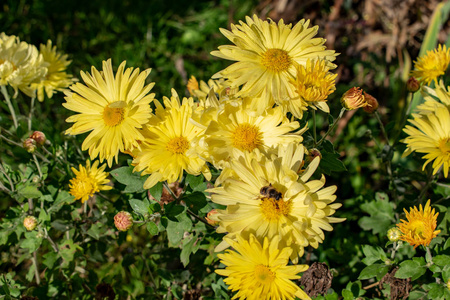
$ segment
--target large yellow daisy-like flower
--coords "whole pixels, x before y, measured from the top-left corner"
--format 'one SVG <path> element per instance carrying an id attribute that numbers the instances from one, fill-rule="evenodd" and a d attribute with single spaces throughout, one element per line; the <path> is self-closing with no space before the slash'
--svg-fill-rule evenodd
<path id="1" fill-rule="evenodd" d="M 434 113 L 438 107 L 442 106 L 447 107 L 450 111 L 450 94 L 449 87 L 445 88 L 443 80 L 442 79 L 434 89 L 427 86 L 424 86 L 421 91 L 421 93 L 425 100 L 424 102 L 416 107 L 416 111 L 420 114 Z M 418 117 L 414 113 L 413 116 Z"/>
<path id="2" fill-rule="evenodd" d="M 48 40 L 46 45 L 42 44 L 40 46 L 40 52 L 42 55 L 45 63 L 47 63 L 47 68 L 48 70 L 46 76 L 40 82 L 33 85 L 33 87 L 37 89 L 37 96 L 38 100 L 42 102 L 44 99 L 44 90 L 48 98 L 52 98 L 53 94 L 57 91 L 61 91 L 71 85 L 74 80 L 71 75 L 66 73 L 65 71 L 67 67 L 71 62 L 70 60 L 67 60 L 67 55 L 57 52 L 56 46 L 52 46 L 52 42 Z"/>
<path id="3" fill-rule="evenodd" d="M 295 284 L 292 280 L 299 279 L 298 273 L 306 271 L 309 267 L 306 265 L 288 265 L 289 259 L 292 249 L 286 247 L 279 249 L 279 238 L 275 237 L 269 241 L 267 237 L 263 239 L 262 245 L 253 235 L 250 235 L 248 241 L 237 235 L 237 242 L 229 239 L 225 238 L 232 246 L 234 250 L 228 250 L 223 254 L 218 254 L 218 256 L 226 267 L 225 269 L 218 269 L 214 272 L 227 277 L 224 281 L 232 291 L 238 291 L 231 299 L 244 299 L 251 300 L 270 299 L 274 300 L 285 299 L 295 299 L 295 297 L 302 299 L 310 299 L 310 297 Z"/>
<path id="4" fill-rule="evenodd" d="M 171 183 L 181 179 L 185 170 L 188 174 L 196 175 L 203 174 L 207 180 L 210 180 L 211 174 L 205 160 L 202 158 L 203 150 L 199 145 L 199 141 L 203 135 L 205 130 L 194 125 L 190 120 L 195 113 L 193 109 L 194 105 L 192 98 L 183 98 L 182 104 L 176 92 L 172 89 L 172 95 L 171 99 L 164 97 L 165 110 L 158 101 L 154 101 L 157 108 L 155 112 L 155 116 L 149 122 L 144 134 L 145 138 L 142 141 L 141 147 L 133 152 L 134 157 L 133 164 L 135 167 L 134 171 L 143 171 L 141 175 L 152 174 L 144 183 L 144 189 L 152 188 L 158 181 L 165 181 Z"/>
<path id="5" fill-rule="evenodd" d="M 285 116 L 280 107 L 266 110 L 262 115 L 254 116 L 248 113 L 241 105 L 237 106 L 230 104 L 224 104 L 223 110 L 220 111 L 216 120 L 211 121 L 205 133 L 205 140 L 214 165 L 219 168 L 223 168 L 223 163 L 233 157 L 233 149 L 237 149 L 246 152 L 252 152 L 257 149 L 269 155 L 270 153 L 277 152 L 276 147 L 281 144 L 287 144 L 293 142 L 301 143 L 303 139 L 301 135 L 306 129 L 292 134 L 292 131 L 297 130 L 300 126 L 298 122 L 290 122 Z"/>
<path id="6" fill-rule="evenodd" d="M 406 216 L 407 221 L 401 219 L 399 224 L 396 225 L 402 233 L 400 239 L 407 242 L 415 248 L 420 245 L 427 246 L 430 244 L 431 240 L 437 236 L 440 232 L 440 230 L 436 230 L 438 213 L 435 213 L 435 208 L 431 209 L 430 204 L 430 200 L 428 200 L 424 208 L 420 205 L 418 210 L 416 206 L 410 208 L 410 212 L 404 209 Z"/>
<path id="7" fill-rule="evenodd" d="M 329 72 L 329 68 L 324 60 L 319 60 L 313 61 L 308 59 L 306 66 L 300 65 L 297 66 L 297 75 L 295 79 L 290 81 L 295 87 L 298 97 L 296 98 L 282 103 L 288 111 L 298 118 L 302 118 L 302 111 L 307 109 L 307 106 L 311 106 L 314 109 L 318 108 L 328 113 L 329 113 L 329 108 L 326 102 L 329 95 L 335 91 L 335 79 L 337 75 Z"/>
<path id="8" fill-rule="evenodd" d="M 263 21 L 254 14 L 253 18 L 246 17 L 246 23 L 240 21 L 240 25 L 231 24 L 231 31 L 221 29 L 222 33 L 235 45 L 220 46 L 218 51 L 211 52 L 212 55 L 237 62 L 223 70 L 213 76 L 226 78 L 231 87 L 242 87 L 237 96 L 248 97 L 261 97 L 260 104 L 262 110 L 272 105 L 273 101 L 280 103 L 295 97 L 294 87 L 288 82 L 296 77 L 296 68 L 297 64 L 306 65 L 308 59 L 324 59 L 328 67 L 332 68 L 336 66 L 331 63 L 336 57 L 335 51 L 326 49 L 324 45 L 325 40 L 321 38 L 314 38 L 318 30 L 318 25 L 308 29 L 309 21 L 301 20 L 293 28 L 291 24 L 285 25 L 282 19 L 277 24 L 271 20 Z"/>
<path id="9" fill-rule="evenodd" d="M 236 160 L 230 161 L 230 169 L 234 170 L 234 175 L 225 179 L 221 187 L 210 189 L 212 201 L 218 204 L 225 205 L 227 209 L 219 210 L 212 218 L 220 222 L 216 232 L 227 233 L 227 237 L 234 239 L 239 233 L 246 237 L 250 234 L 254 234 L 259 240 L 266 236 L 270 239 L 279 234 L 281 241 L 280 247 L 291 247 L 293 251 L 290 258 L 296 263 L 299 256 L 303 255 L 305 247 L 309 245 L 317 248 L 324 238 L 323 230 L 331 231 L 333 227 L 329 224 L 344 221 L 330 216 L 342 205 L 334 202 L 336 186 L 324 188 L 325 180 L 324 176 L 319 180 L 309 180 L 319 164 L 320 157 L 315 157 L 305 170 L 301 169 L 303 165 L 304 146 L 296 144 L 291 144 L 286 147 L 279 147 L 278 156 L 271 159 L 261 159 L 260 161 L 245 153 Z M 215 250 L 220 251 L 229 246 L 223 241 Z"/>
<path id="10" fill-rule="evenodd" d="M 439 45 L 438 48 L 431 51 L 427 51 L 426 55 L 420 57 L 414 62 L 415 70 L 411 71 L 411 76 L 414 76 L 420 83 L 424 83 L 428 85 L 434 80 L 437 83 L 438 76 L 444 75 L 450 63 L 450 50 L 444 45 Z"/>
<path id="11" fill-rule="evenodd" d="M 85 84 L 77 83 L 69 87 L 73 92 L 66 92 L 64 107 L 78 113 L 70 117 L 65 121 L 74 123 L 72 127 L 67 130 L 66 134 L 76 135 L 91 131 L 81 146 L 83 151 L 89 149 L 90 158 L 93 159 L 99 156 L 100 161 L 107 160 L 109 166 L 111 166 L 114 158 L 118 160 L 119 151 L 131 150 L 139 146 L 138 141 L 144 139 L 140 129 L 147 123 L 151 116 L 150 102 L 154 100 L 154 94 L 148 94 L 155 83 L 145 85 L 145 81 L 150 73 L 150 69 L 141 72 L 137 69 L 129 68 L 125 69 L 125 61 L 121 63 L 114 78 L 111 60 L 103 61 L 103 71 L 100 72 L 92 66 L 92 74 L 80 72 Z"/>
<path id="12" fill-rule="evenodd" d="M 88 159 L 86 162 L 86 168 L 79 164 L 79 171 L 72 167 L 72 171 L 75 173 L 75 178 L 72 178 L 69 185 L 70 189 L 69 193 L 75 197 L 75 201 L 81 199 L 82 203 L 89 199 L 93 194 L 102 190 L 109 190 L 113 187 L 106 185 L 111 181 L 107 179 L 108 173 L 104 172 L 106 166 L 105 164 L 98 168 L 99 161 L 95 161 L 91 167 L 91 163 Z"/>
<path id="13" fill-rule="evenodd" d="M 450 165 L 450 110 L 445 106 L 441 106 L 436 108 L 435 112 L 422 115 L 418 115 L 413 119 L 409 120 L 413 126 L 408 125 L 402 130 L 409 135 L 402 141 L 407 144 L 407 148 L 403 156 L 408 156 L 411 152 L 426 153 L 423 157 L 426 161 L 423 166 L 425 170 L 426 165 L 432 161 L 433 173 L 434 175 L 442 168 L 445 177 L 447 178 L 448 176 Z"/>
<path id="14" fill-rule="evenodd" d="M 34 45 L 30 45 L 25 42 L 21 42 L 19 38 L 14 36 L 9 36 L 4 33 L 0 33 L 0 85 L 9 85 L 14 88 L 16 97 L 19 89 L 27 95 L 31 97 L 34 96 L 35 88 L 30 87 L 34 83 L 38 83 L 43 79 L 47 72 L 46 64 L 44 61 L 42 56 Z"/>

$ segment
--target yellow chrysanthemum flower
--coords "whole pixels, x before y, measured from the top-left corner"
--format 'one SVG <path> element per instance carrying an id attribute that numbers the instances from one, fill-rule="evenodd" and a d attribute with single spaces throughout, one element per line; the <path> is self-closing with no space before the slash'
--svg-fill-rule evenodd
<path id="1" fill-rule="evenodd" d="M 71 75 L 66 73 L 65 71 L 67 67 L 71 62 L 70 60 L 67 60 L 67 54 L 62 55 L 62 54 L 56 51 L 56 46 L 52 47 L 52 43 L 49 39 L 46 45 L 42 44 L 40 46 L 40 52 L 42 55 L 45 63 L 47 63 L 47 68 L 48 70 L 46 75 L 40 83 L 33 84 L 33 88 L 37 88 L 37 98 L 41 103 L 44 99 L 44 90 L 48 98 L 52 98 L 53 94 L 57 91 L 61 91 L 71 85 L 74 80 Z"/>
<path id="2" fill-rule="evenodd" d="M 103 61 L 103 71 L 99 72 L 96 68 L 92 67 L 92 74 L 80 72 L 85 84 L 77 83 L 69 87 L 73 92 L 65 92 L 67 102 L 62 104 L 65 108 L 80 113 L 70 117 L 65 121 L 74 123 L 72 127 L 67 130 L 66 134 L 76 135 L 91 131 L 81 146 L 83 151 L 89 149 L 90 158 L 93 159 L 99 156 L 100 161 L 107 160 L 109 166 L 111 166 L 114 158 L 118 160 L 119 151 L 123 152 L 139 146 L 138 141 L 144 139 L 140 129 L 145 125 L 152 116 L 150 105 L 154 98 L 154 94 L 148 94 L 155 83 L 145 85 L 145 81 L 150 73 L 150 69 L 141 72 L 137 69 L 129 68 L 125 69 L 125 61 L 121 63 L 114 77 L 110 58 L 108 61 Z"/>
<path id="3" fill-rule="evenodd" d="M 42 56 L 34 45 L 30 45 L 25 42 L 21 42 L 19 38 L 14 36 L 9 36 L 4 33 L 0 33 L 0 85 L 9 85 L 14 88 L 15 92 L 14 98 L 18 95 L 18 88 L 27 95 L 33 97 L 36 89 L 31 87 L 32 84 L 40 82 L 47 72 L 47 65 L 44 61 Z"/>
<path id="4" fill-rule="evenodd" d="M 411 76 L 414 76 L 420 83 L 424 83 L 428 86 L 433 80 L 437 83 L 438 76 L 444 75 L 450 63 L 450 50 L 444 45 L 439 45 L 438 48 L 431 51 L 427 51 L 426 55 L 420 57 L 414 62 L 415 70 L 411 71 Z"/>
<path id="5" fill-rule="evenodd" d="M 208 146 L 208 151 L 211 157 L 213 164 L 218 168 L 222 168 L 225 161 L 229 161 L 233 156 L 233 149 L 237 149 L 245 152 L 253 152 L 256 148 L 267 155 L 277 151 L 277 146 L 281 144 L 287 144 L 293 142 L 301 143 L 303 139 L 301 135 L 306 129 L 301 130 L 294 133 L 292 131 L 299 129 L 300 125 L 297 121 L 290 122 L 286 117 L 280 107 L 266 110 L 262 115 L 256 116 L 251 115 L 241 105 L 237 106 L 229 104 L 224 104 L 223 110 L 220 111 L 216 119 L 211 121 L 205 133 L 205 141 Z"/>
<path id="6" fill-rule="evenodd" d="M 295 89 L 289 82 L 296 77 L 296 68 L 297 64 L 306 65 L 307 59 L 324 59 L 329 68 L 335 68 L 333 62 L 337 54 L 332 50 L 326 50 L 324 38 L 314 38 L 318 30 L 318 25 L 308 29 L 310 21 L 301 20 L 293 28 L 291 24 L 286 25 L 281 19 L 277 24 L 271 20 L 263 21 L 254 14 L 253 18 L 246 17 L 246 23 L 240 21 L 240 25 L 231 24 L 231 31 L 221 29 L 222 34 L 236 45 L 230 45 L 220 46 L 218 51 L 211 52 L 212 55 L 237 62 L 214 75 L 213 78 L 226 78 L 228 84 L 232 87 L 243 86 L 237 95 L 251 98 L 260 97 L 258 113 L 271 106 L 274 100 L 277 104 L 295 97 Z"/>
<path id="7" fill-rule="evenodd" d="M 406 215 L 407 221 L 401 219 L 399 224 L 396 225 L 402 233 L 400 239 L 407 242 L 415 248 L 420 245 L 427 246 L 430 244 L 431 240 L 437 236 L 440 232 L 440 230 L 436 230 L 438 213 L 435 213 L 435 208 L 431 209 L 430 204 L 430 200 L 428 200 L 424 208 L 420 205 L 418 210 L 416 206 L 411 208 L 409 213 L 405 208 L 404 211 Z"/>
<path id="8" fill-rule="evenodd" d="M 237 242 L 229 239 L 225 238 L 232 246 L 235 250 L 226 250 L 226 253 L 217 255 L 225 266 L 225 269 L 218 269 L 214 271 L 220 275 L 225 276 L 224 282 L 228 285 L 230 290 L 238 292 L 231 299 L 244 299 L 251 300 L 270 299 L 274 300 L 285 299 L 283 300 L 299 298 L 304 299 L 309 299 L 311 298 L 292 281 L 301 277 L 297 274 L 308 269 L 308 265 L 288 265 L 289 259 L 292 249 L 287 247 L 279 248 L 279 238 L 276 236 L 270 240 L 265 236 L 262 244 L 252 235 L 250 235 L 248 241 L 237 235 Z"/>
<path id="9" fill-rule="evenodd" d="M 423 96 L 425 101 L 421 104 L 416 107 L 416 112 L 422 115 L 429 113 L 433 113 L 436 111 L 437 107 L 444 106 L 450 110 L 450 87 L 445 88 L 443 80 L 442 79 L 434 89 L 427 86 L 424 86 L 421 91 L 422 96 Z M 415 117 L 419 117 L 415 114 L 411 114 Z"/>
<path id="10" fill-rule="evenodd" d="M 227 233 L 227 237 L 234 239 L 241 233 L 246 238 L 250 233 L 261 239 L 266 236 L 270 239 L 279 234 L 281 241 L 280 247 L 291 247 L 293 251 L 290 258 L 296 263 L 299 256 L 303 255 L 305 246 L 312 245 L 315 249 L 324 239 L 323 230 L 331 231 L 333 227 L 329 224 L 344 221 L 330 216 L 342 205 L 334 202 L 336 186 L 324 188 L 325 180 L 324 176 L 319 180 L 309 180 L 318 166 L 320 158 L 314 158 L 305 170 L 301 169 L 303 165 L 304 146 L 296 144 L 291 144 L 285 147 L 280 147 L 277 155 L 270 159 L 258 159 L 246 153 L 237 159 L 230 162 L 230 168 L 234 174 L 225 179 L 221 186 L 208 190 L 211 194 L 211 199 L 214 203 L 225 205 L 227 209 L 221 210 L 211 218 L 220 222 L 216 232 Z M 220 251 L 229 246 L 226 242 L 222 242 L 215 250 Z"/>
<path id="11" fill-rule="evenodd" d="M 413 119 L 408 120 L 414 126 L 406 125 L 403 131 L 409 135 L 402 141 L 407 144 L 407 148 L 403 156 L 407 156 L 414 151 L 420 153 L 426 153 L 423 157 L 426 161 L 423 166 L 425 170 L 426 165 L 432 161 L 433 173 L 434 175 L 442 168 L 445 177 L 447 178 L 448 176 L 450 165 L 450 110 L 445 106 L 441 106 L 436 108 L 435 112 L 422 115 L 418 115 Z"/>
<path id="12" fill-rule="evenodd" d="M 165 181 L 171 183 L 181 179 L 183 175 L 183 171 L 193 175 L 203 174 L 208 181 L 212 177 L 205 160 L 202 158 L 203 150 L 198 144 L 205 130 L 194 125 L 190 120 L 195 113 L 193 109 L 194 105 L 192 98 L 183 98 L 182 104 L 175 90 L 172 90 L 172 95 L 171 99 L 164 97 L 165 110 L 158 101 L 154 102 L 156 106 L 155 116 L 149 122 L 147 127 L 143 132 L 145 137 L 142 141 L 140 149 L 136 149 L 133 153 L 134 157 L 133 164 L 135 167 L 134 171 L 143 171 L 141 175 L 151 174 L 144 184 L 144 188 L 148 189 L 155 185 L 158 181 Z"/>
<path id="13" fill-rule="evenodd" d="M 108 173 L 104 171 L 106 167 L 106 163 L 100 167 L 98 167 L 100 161 L 95 161 L 91 167 L 91 163 L 88 159 L 86 162 L 86 167 L 83 167 L 80 163 L 78 170 L 71 168 L 75 175 L 75 178 L 72 178 L 69 185 L 70 189 L 69 193 L 75 197 L 75 201 L 81 199 L 82 203 L 88 200 L 93 194 L 102 190 L 109 190 L 113 187 L 106 185 L 111 181 L 107 179 Z"/>
<path id="14" fill-rule="evenodd" d="M 287 111 L 291 112 L 295 117 L 301 118 L 303 111 L 307 109 L 307 106 L 311 106 L 313 109 L 318 108 L 325 112 L 329 113 L 329 108 L 326 102 L 329 95 L 335 91 L 335 79 L 337 75 L 329 72 L 329 68 L 324 60 L 317 60 L 315 61 L 308 59 L 306 65 L 297 65 L 297 75 L 295 79 L 291 79 L 291 82 L 294 86 L 299 97 L 298 98 L 283 102 Z"/>

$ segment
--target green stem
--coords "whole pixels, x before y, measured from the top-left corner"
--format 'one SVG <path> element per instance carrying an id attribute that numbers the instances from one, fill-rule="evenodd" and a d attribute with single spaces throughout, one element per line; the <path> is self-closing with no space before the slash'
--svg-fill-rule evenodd
<path id="1" fill-rule="evenodd" d="M 187 213 L 199 221 L 203 223 L 211 228 L 215 229 L 215 227 L 207 222 L 206 220 L 200 217 L 191 211 L 190 211 L 188 207 L 187 209 Z"/>
<path id="2" fill-rule="evenodd" d="M 34 265 L 35 265 L 35 272 L 36 284 L 39 285 L 40 285 L 40 279 L 38 266 L 37 259 L 37 249 L 34 253 L 33 251 L 33 256 L 32 260 Z"/>
<path id="3" fill-rule="evenodd" d="M 36 155 L 33 152 L 32 156 L 37 168 L 39 175 L 40 179 L 44 178 L 43 177 L 43 175 L 40 167 L 39 162 L 37 159 Z"/>
<path id="4" fill-rule="evenodd" d="M 411 106 L 413 95 L 415 93 L 409 93 L 408 98 L 409 100 L 407 106 L 407 110 L 406 108 L 405 113 L 402 117 L 402 119 L 400 123 L 400 126 L 396 134 L 392 145 L 395 145 L 398 141 L 401 135 L 401 133 L 407 121 L 409 115 L 411 111 L 412 105 Z"/>
<path id="5" fill-rule="evenodd" d="M 434 176 L 432 170 L 433 169 L 429 167 L 428 169 L 427 167 L 428 174 L 427 181 L 425 185 L 422 189 L 420 194 L 418 198 L 418 202 L 419 204 L 423 204 L 423 200 L 425 196 L 427 191 L 431 185 L 433 181 Z"/>
<path id="6" fill-rule="evenodd" d="M 389 138 L 386 131 L 385 130 L 384 124 L 382 122 L 379 114 L 378 111 L 375 111 L 374 114 L 376 118 L 380 125 L 381 130 L 383 135 L 386 140 L 387 145 L 390 146 L 389 142 Z"/>
<path id="7" fill-rule="evenodd" d="M 31 131 L 32 125 L 32 119 L 34 111 L 35 96 L 33 96 L 32 98 L 31 96 L 30 112 L 29 111 L 28 124 L 28 130 Z"/>
<path id="8" fill-rule="evenodd" d="M 346 110 L 345 108 L 342 108 L 339 115 L 335 120 L 332 125 L 321 139 L 317 144 L 318 147 L 326 138 L 334 129 Z"/>
<path id="9" fill-rule="evenodd" d="M 313 138 L 314 146 L 315 148 L 317 144 L 317 140 L 316 125 L 316 114 L 315 109 L 312 109 L 312 113 L 313 127 Z"/>
<path id="10" fill-rule="evenodd" d="M 7 104 L 11 114 L 13 120 L 14 126 L 17 130 L 18 126 L 18 124 L 14 108 L 12 104 L 8 93 L 5 85 L 2 85 L 1 88 L 2 93 L 5 98 Z"/>
<path id="11" fill-rule="evenodd" d="M 11 187 L 11 192 L 14 192 L 15 190 L 14 185 L 10 177 L 7 173 L 2 164 L 1 162 L 0 164 L 0 171 L 7 179 Z"/>

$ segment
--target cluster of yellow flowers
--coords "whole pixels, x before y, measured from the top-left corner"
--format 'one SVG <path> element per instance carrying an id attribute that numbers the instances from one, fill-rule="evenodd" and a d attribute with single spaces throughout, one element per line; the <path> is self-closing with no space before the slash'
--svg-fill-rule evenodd
<path id="1" fill-rule="evenodd" d="M 111 60 L 104 61 L 102 72 L 93 67 L 91 74 L 81 72 L 84 83 L 75 83 L 66 94 L 64 107 L 78 113 L 68 118 L 67 122 L 74 123 L 65 133 L 74 135 L 90 132 L 82 144 L 82 150 L 88 150 L 91 159 L 97 158 L 111 166 L 121 152 L 132 154 L 134 171 L 150 174 L 143 187 L 147 189 L 162 181 L 171 183 L 182 179 L 184 172 L 194 175 L 203 174 L 207 181 L 211 179 L 210 165 L 222 172 L 210 190 L 212 202 L 222 205 L 226 208 L 210 215 L 210 220 L 218 223 L 217 232 L 226 234 L 223 241 L 215 250 L 221 251 L 231 246 L 235 250 L 228 250 L 219 256 L 226 268 L 216 272 L 228 277 L 225 281 L 233 291 L 238 291 L 234 298 L 247 299 L 309 299 L 308 295 L 290 280 L 299 278 L 298 273 L 307 270 L 307 265 L 296 265 L 306 246 L 316 247 L 324 240 L 324 231 L 332 230 L 330 223 L 344 221 L 331 216 L 342 204 L 334 204 L 336 186 L 325 187 L 325 177 L 311 179 L 320 162 L 320 156 L 306 162 L 302 134 L 307 128 L 300 128 L 299 122 L 287 117 L 287 112 L 300 119 L 308 107 L 329 112 L 326 99 L 335 89 L 335 75 L 330 72 L 337 53 L 324 47 L 325 39 L 315 37 L 318 27 L 309 27 L 309 21 L 302 20 L 294 26 L 282 22 L 264 21 L 255 16 L 222 32 L 234 45 L 222 46 L 212 55 L 237 62 L 217 73 L 208 83 L 191 78 L 187 87 L 192 97 L 180 97 L 175 90 L 160 103 L 150 92 L 154 84 L 144 84 L 151 71 L 128 68 L 122 62 L 114 76 Z M 103 167 L 97 169 L 92 176 L 80 169 L 81 178 L 71 181 L 71 193 L 84 201 L 96 191 L 104 187 L 103 183 L 83 178 L 104 180 Z M 151 103 L 156 107 L 152 112 Z"/>
<path id="2" fill-rule="evenodd" d="M 402 141 L 408 146 L 403 156 L 409 155 L 411 152 L 424 153 L 423 157 L 426 161 L 423 166 L 423 170 L 432 161 L 433 175 L 442 170 L 446 179 L 448 176 L 450 165 L 450 92 L 449 87 L 445 88 L 444 82 L 438 78 L 444 74 L 450 63 L 450 50 L 441 45 L 433 51 L 429 51 L 424 57 L 420 57 L 415 63 L 415 70 L 410 74 L 418 77 L 420 82 L 428 84 L 433 82 L 436 86 L 433 88 L 423 84 L 421 92 L 425 102 L 417 106 L 415 113 L 412 114 L 413 118 L 409 120 L 412 125 L 405 126 L 404 131 L 409 136 Z"/>
<path id="3" fill-rule="evenodd" d="M 31 97 L 37 97 L 40 102 L 44 101 L 44 91 L 50 99 L 56 91 L 61 91 L 69 86 L 74 80 L 71 75 L 66 73 L 65 70 L 71 61 L 67 60 L 67 55 L 63 55 L 56 51 L 56 46 L 52 46 L 52 42 L 49 40 L 46 45 L 40 44 L 40 50 L 35 46 L 22 41 L 17 37 L 13 35 L 9 36 L 4 33 L 0 33 L 0 85 L 5 86 L 9 85 L 14 89 L 15 93 L 14 98 L 18 95 L 19 90 Z"/>

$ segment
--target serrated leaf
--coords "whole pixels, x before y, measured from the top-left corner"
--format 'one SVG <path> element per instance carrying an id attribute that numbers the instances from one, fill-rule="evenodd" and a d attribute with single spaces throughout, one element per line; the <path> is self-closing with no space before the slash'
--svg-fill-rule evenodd
<path id="1" fill-rule="evenodd" d="M 320 163 L 320 167 L 323 172 L 328 175 L 331 175 L 332 172 L 340 172 L 345 171 L 347 170 L 345 166 L 341 160 L 339 159 L 340 155 L 340 154 L 336 153 L 322 152 L 322 157 Z"/>
<path id="2" fill-rule="evenodd" d="M 395 274 L 396 279 L 397 278 L 404 279 L 411 278 L 411 280 L 415 280 L 421 276 L 426 272 L 426 268 L 422 266 L 421 265 L 418 261 L 408 260 L 401 262 L 399 268 Z"/>
<path id="3" fill-rule="evenodd" d="M 181 249 L 180 259 L 184 266 L 185 267 L 188 265 L 190 260 L 189 260 L 191 253 L 193 253 L 194 248 L 194 244 L 196 240 L 196 239 L 193 235 L 189 235 L 188 237 L 183 240 L 182 251 Z"/>
<path id="4" fill-rule="evenodd" d="M 364 253 L 366 257 L 362 260 L 366 265 L 370 265 L 379 260 L 383 261 L 384 262 L 387 258 L 387 257 L 384 251 L 381 247 L 374 247 L 369 245 L 365 245 L 362 247 L 363 253 Z"/>
<path id="5" fill-rule="evenodd" d="M 25 236 L 20 245 L 20 247 L 24 249 L 28 249 L 29 253 L 32 253 L 36 251 L 40 246 L 42 242 L 42 238 L 40 237 L 38 237 L 38 232 L 36 231 L 33 231 L 29 232 L 25 232 L 24 236 Z"/>
<path id="6" fill-rule="evenodd" d="M 106 229 L 103 223 L 99 222 L 97 222 L 91 226 L 87 232 L 87 234 L 94 238 L 94 239 L 99 240 L 102 234 L 106 232 Z"/>
<path id="7" fill-rule="evenodd" d="M 33 185 L 24 185 L 26 186 L 22 186 L 18 189 L 18 193 L 25 198 L 38 198 L 44 195 L 39 191 L 37 187 Z"/>

